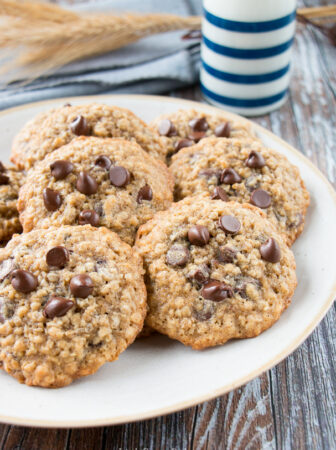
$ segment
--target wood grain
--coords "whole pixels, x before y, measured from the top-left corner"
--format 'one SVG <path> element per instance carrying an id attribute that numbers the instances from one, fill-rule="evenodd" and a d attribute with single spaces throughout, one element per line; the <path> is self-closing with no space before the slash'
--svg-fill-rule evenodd
<path id="1" fill-rule="evenodd" d="M 57 449 L 133 449 L 212 449 L 331 449 L 336 448 L 336 419 L 335 414 L 336 392 L 336 309 L 334 305 L 323 321 L 302 346 L 278 366 L 242 387 L 217 399 L 175 414 L 141 422 L 112 427 L 76 430 L 46 430 L 0 425 L 0 448 L 7 449 L 44 450 Z M 336 187 L 336 49 L 317 31 L 298 24 L 295 46 L 293 70 L 289 100 L 281 109 L 269 115 L 254 120 L 282 137 L 301 151 L 316 164 Z M 201 96 L 197 85 L 187 89 L 171 92 L 170 96 L 200 100 Z M 298 1 L 300 8 L 334 3 L 325 0 Z"/>

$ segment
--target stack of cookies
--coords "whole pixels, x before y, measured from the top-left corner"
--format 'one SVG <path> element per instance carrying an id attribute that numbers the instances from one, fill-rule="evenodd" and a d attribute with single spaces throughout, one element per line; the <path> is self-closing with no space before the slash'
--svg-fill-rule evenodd
<path id="1" fill-rule="evenodd" d="M 230 120 L 223 114 L 211 114 L 193 110 L 182 110 L 170 115 L 161 116 L 148 125 L 128 110 L 101 104 L 67 105 L 41 114 L 25 125 L 13 142 L 11 159 L 15 167 L 0 166 L 0 240 L 9 242 L 0 252 L 0 363 L 3 369 L 24 384 L 46 387 L 62 387 L 82 376 L 92 374 L 106 362 L 115 360 L 138 336 L 157 331 L 196 349 L 223 344 L 229 339 L 253 337 L 270 327 L 289 305 L 296 286 L 295 261 L 290 246 L 302 232 L 309 196 L 298 171 L 285 157 L 263 145 L 247 125 Z"/>

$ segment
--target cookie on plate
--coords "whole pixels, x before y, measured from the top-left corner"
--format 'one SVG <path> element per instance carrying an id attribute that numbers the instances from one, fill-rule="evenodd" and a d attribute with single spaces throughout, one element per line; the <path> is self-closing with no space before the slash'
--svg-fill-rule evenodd
<path id="1" fill-rule="evenodd" d="M 254 337 L 274 324 L 289 304 L 296 286 L 295 262 L 293 254 L 274 227 L 266 218 L 263 212 L 250 205 L 210 199 L 202 195 L 187 198 L 172 205 L 170 209 L 156 214 L 154 218 L 139 229 L 136 248 L 143 258 L 145 267 L 149 310 L 146 320 L 147 325 L 164 334 L 196 349 L 200 349 L 225 343 L 229 339 Z"/>
<path id="2" fill-rule="evenodd" d="M 199 111 L 194 109 L 188 110 L 179 110 L 175 113 L 165 114 L 161 115 L 149 124 L 152 129 L 160 134 L 165 143 L 166 152 L 168 163 L 172 155 L 176 153 L 181 149 L 192 145 L 206 137 L 212 136 L 229 138 L 230 137 L 243 137 L 247 136 L 254 137 L 254 133 L 247 121 L 234 121 L 224 113 L 207 113 L 203 111 Z"/>
<path id="3" fill-rule="evenodd" d="M 36 120 L 29 122 L 20 132 L 14 140 L 12 148 L 11 161 L 19 168 L 28 170 L 35 165 L 37 161 L 41 161 L 49 153 L 68 143 L 78 136 L 93 136 L 103 138 L 113 137 L 122 138 L 137 142 L 147 153 L 164 160 L 165 152 L 162 140 L 157 133 L 153 132 L 145 123 L 129 110 L 122 108 L 95 103 L 76 106 L 64 106 L 38 116 Z"/>
<path id="4" fill-rule="evenodd" d="M 17 208 L 17 204 L 19 189 L 26 175 L 15 168 L 9 167 L 5 167 L 0 161 L 0 242 L 9 240 L 14 233 L 18 233 L 22 231 Z"/>
<path id="5" fill-rule="evenodd" d="M 146 310 L 146 292 L 142 277 L 143 271 L 141 260 L 137 254 L 115 234 L 103 227 L 98 229 L 88 226 L 76 226 L 38 230 L 15 236 L 0 253 L 0 284 L 1 288 L 0 311 L 0 360 L 4 370 L 24 384 L 45 387 L 59 387 L 67 385 L 77 378 L 94 373 L 106 362 L 115 360 L 133 341 L 142 328 Z"/>
<path id="6" fill-rule="evenodd" d="M 24 155 L 27 151 L 28 152 L 34 135 L 36 134 L 37 130 L 40 130 L 43 125 L 44 121 L 52 114 L 56 111 L 56 107 L 47 111 L 44 111 L 38 114 L 26 123 L 14 139 L 12 145 L 12 154 L 11 159 L 14 159 L 13 152 L 14 154 L 18 153 L 15 163 L 16 166 L 22 169 L 25 167 L 24 162 L 19 161 L 20 155 Z"/>
<path id="7" fill-rule="evenodd" d="M 220 198 L 225 201 L 227 200 L 250 203 L 262 209 L 270 220 L 285 237 L 290 246 L 303 230 L 306 211 L 309 204 L 309 195 L 302 180 L 298 169 L 288 161 L 286 157 L 275 151 L 265 147 L 258 141 L 251 139 L 222 139 L 210 138 L 203 140 L 195 146 L 182 150 L 174 156 L 170 168 L 175 178 L 177 199 L 181 199 L 187 196 L 199 193 L 206 192 L 214 198 Z"/>
<path id="8" fill-rule="evenodd" d="M 26 233 L 36 227 L 45 228 L 52 226 L 86 224 L 96 226 L 105 226 L 118 234 L 126 243 L 133 244 L 138 227 L 150 219 L 156 211 L 166 209 L 172 203 L 173 179 L 164 163 L 152 157 L 141 149 L 138 144 L 121 139 L 102 139 L 91 137 L 78 137 L 67 145 L 51 153 L 42 161 L 29 171 L 25 185 L 21 188 L 18 204 L 22 226 Z"/>

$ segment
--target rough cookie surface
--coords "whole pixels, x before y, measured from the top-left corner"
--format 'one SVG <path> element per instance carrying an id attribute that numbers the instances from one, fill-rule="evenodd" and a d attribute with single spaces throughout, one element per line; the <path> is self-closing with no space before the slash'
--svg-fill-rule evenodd
<path id="1" fill-rule="evenodd" d="M 164 143 L 157 133 L 153 132 L 145 123 L 130 111 L 126 109 L 102 104 L 93 103 L 79 106 L 64 106 L 39 115 L 35 120 L 29 122 L 20 132 L 13 142 L 11 160 L 17 167 L 29 170 L 37 161 L 41 161 L 49 153 L 67 144 L 79 135 L 88 135 L 103 138 L 111 137 L 122 138 L 136 142 L 147 152 L 153 156 L 163 159 L 165 154 Z"/>
<path id="2" fill-rule="evenodd" d="M 212 114 L 192 109 L 189 110 L 179 110 L 174 113 L 166 114 L 162 115 L 155 119 L 150 124 L 152 130 L 158 132 L 161 136 L 165 144 L 167 161 L 170 162 L 170 158 L 182 148 L 191 146 L 200 140 L 204 138 L 212 136 L 223 137 L 252 137 L 256 136 L 248 123 L 238 122 L 233 121 L 224 114 Z"/>
<path id="3" fill-rule="evenodd" d="M 156 211 L 166 209 L 172 203 L 173 180 L 166 166 L 160 161 L 147 154 L 135 143 L 120 139 L 102 139 L 91 137 L 80 137 L 50 154 L 30 171 L 25 184 L 20 192 L 18 206 L 21 222 L 26 233 L 36 227 L 43 228 L 60 225 L 72 225 L 86 223 L 96 226 L 105 226 L 118 234 L 126 243 L 133 244 L 138 227 L 150 219 Z"/>
<path id="4" fill-rule="evenodd" d="M 17 201 L 20 187 L 24 181 L 25 177 L 25 174 L 14 168 L 6 167 L 0 163 L 0 242 L 10 239 L 14 233 L 18 233 L 22 231 L 17 208 Z"/>
<path id="5" fill-rule="evenodd" d="M 105 228 L 95 229 L 89 226 L 77 226 L 39 230 L 15 236 L 0 253 L 0 359 L 3 369 L 24 384 L 46 387 L 59 387 L 67 385 L 77 378 L 94 373 L 104 362 L 115 360 L 133 341 L 142 327 L 146 311 L 146 297 L 141 260 L 129 246 L 120 240 L 118 236 Z"/>
<path id="6" fill-rule="evenodd" d="M 221 194 L 226 196 L 227 200 L 250 203 L 263 209 L 269 219 L 285 237 L 290 246 L 303 230 L 306 211 L 309 204 L 309 195 L 301 178 L 298 169 L 289 162 L 286 157 L 273 150 L 266 148 L 260 143 L 252 139 L 222 139 L 210 138 L 203 140 L 196 145 L 182 150 L 174 156 L 170 168 L 175 178 L 177 200 L 198 193 L 206 192 L 219 199 Z"/>
<path id="7" fill-rule="evenodd" d="M 187 198 L 172 205 L 170 209 L 156 214 L 154 218 L 139 229 L 136 248 L 143 258 L 146 272 L 149 312 L 145 321 L 149 326 L 164 334 L 196 349 L 200 349 L 225 343 L 228 339 L 254 337 L 271 326 L 280 316 L 283 310 L 289 305 L 296 286 L 295 261 L 292 253 L 274 227 L 266 218 L 263 212 L 250 205 L 210 199 L 203 195 Z"/>

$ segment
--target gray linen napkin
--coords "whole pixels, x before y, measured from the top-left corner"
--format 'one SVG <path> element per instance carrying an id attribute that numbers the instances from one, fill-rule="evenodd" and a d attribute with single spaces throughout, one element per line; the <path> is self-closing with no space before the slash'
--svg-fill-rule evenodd
<path id="1" fill-rule="evenodd" d="M 110 53 L 70 64 L 66 66 L 49 76 L 43 77 L 23 87 L 18 84 L 13 84 L 5 88 L 0 89 L 0 110 L 20 104 L 52 98 L 72 96 L 117 93 L 158 94 L 196 82 L 198 78 L 200 54 L 199 40 L 182 40 L 183 31 L 176 31 L 148 37 L 126 47 Z M 181 15 L 201 14 L 201 0 L 171 0 L 164 2 L 156 0 L 101 0 L 96 2 L 72 6 L 71 9 L 78 11 L 93 11 L 98 12 L 111 11 L 131 11 L 143 13 L 150 12 L 163 12 Z"/>

